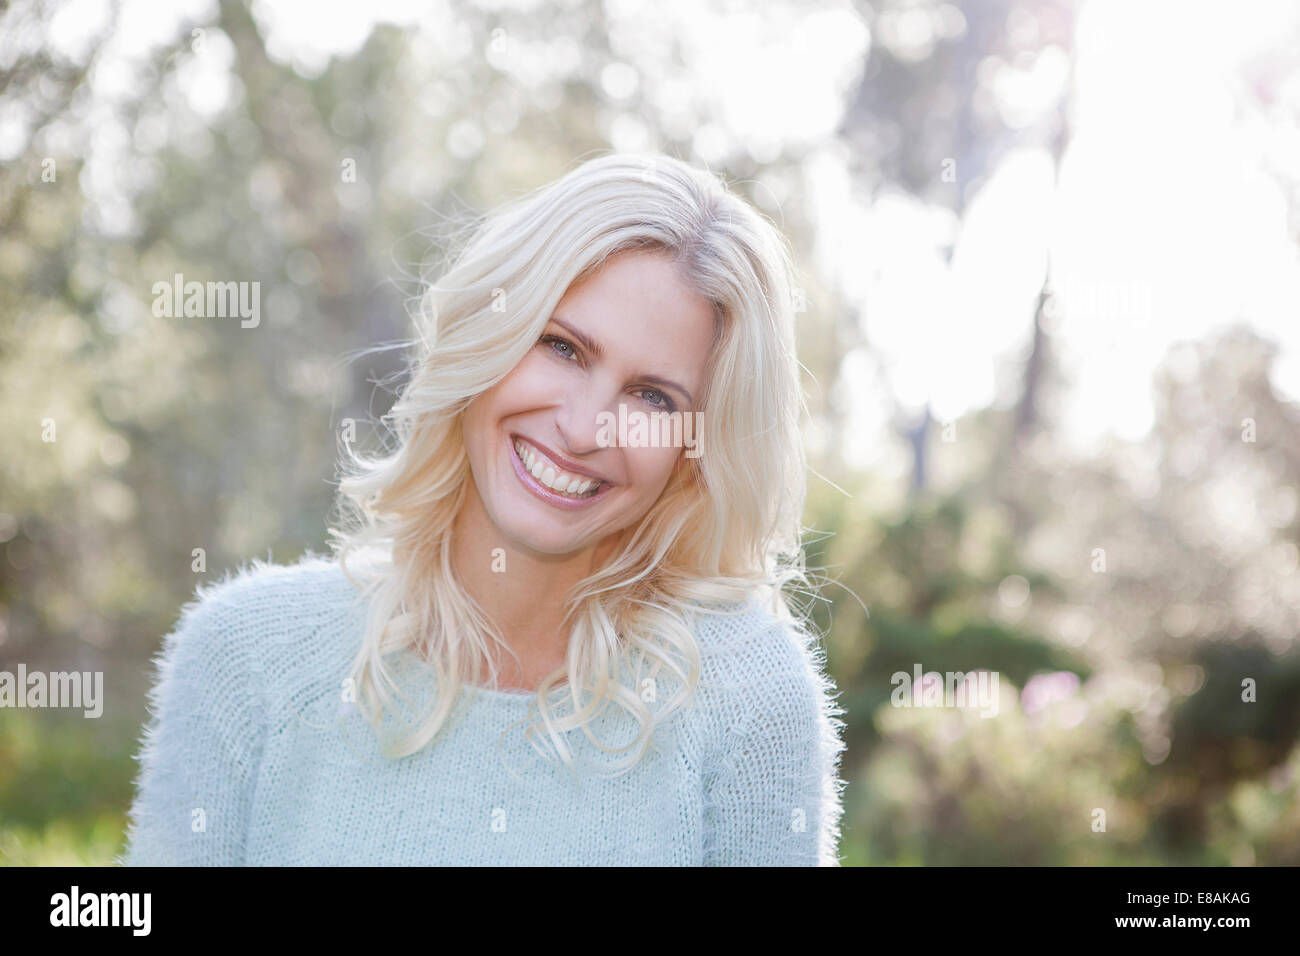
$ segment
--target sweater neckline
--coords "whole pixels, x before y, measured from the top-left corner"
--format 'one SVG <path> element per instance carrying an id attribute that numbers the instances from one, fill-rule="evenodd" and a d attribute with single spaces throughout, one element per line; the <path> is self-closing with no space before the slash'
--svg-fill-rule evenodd
<path id="1" fill-rule="evenodd" d="M 497 690 L 474 684 L 462 684 L 462 689 L 470 691 L 473 696 L 482 696 L 495 700 L 500 700 L 506 702 L 528 702 L 538 698 L 538 690 Z M 422 657 L 409 645 L 401 650 L 404 657 L 419 663 L 424 663 Z M 340 570 L 338 563 L 334 562 L 333 567 L 336 572 Z M 340 575 L 346 581 L 346 575 Z"/>
<path id="2" fill-rule="evenodd" d="M 473 684 L 464 684 L 465 689 L 469 690 L 473 696 L 483 695 L 494 699 L 515 700 L 530 700 L 537 697 L 537 691 L 519 691 L 497 690 Z"/>
<path id="3" fill-rule="evenodd" d="M 496 690 L 480 685 L 466 683 L 461 686 L 474 694 L 481 694 L 496 699 L 531 701 L 539 698 L 539 690 Z M 569 686 L 567 682 L 553 689 L 550 693 L 554 694 L 561 691 L 567 692 Z"/>

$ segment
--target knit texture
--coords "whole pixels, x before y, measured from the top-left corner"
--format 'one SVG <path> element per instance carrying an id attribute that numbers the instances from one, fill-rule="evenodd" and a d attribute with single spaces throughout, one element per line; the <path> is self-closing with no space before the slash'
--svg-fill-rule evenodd
<path id="1" fill-rule="evenodd" d="M 703 662 L 694 702 L 662 722 L 641 762 L 620 777 L 600 774 L 618 756 L 605 753 L 579 728 L 563 735 L 583 769 L 578 774 L 542 754 L 523 734 L 536 693 L 467 688 L 451 720 L 423 750 L 395 761 L 384 757 L 374 729 L 342 692 L 364 632 L 366 602 L 333 560 L 311 556 L 292 566 L 257 563 L 199 591 L 162 645 L 138 757 L 136 788 L 121 865 L 838 865 L 843 781 L 839 779 L 842 721 L 820 649 L 757 605 L 731 616 L 693 615 L 692 626 Z M 415 702 L 430 701 L 432 671 L 410 651 L 392 657 L 400 688 Z M 610 705 L 590 726 L 596 739 L 610 747 L 636 739 L 638 724 L 620 707 Z M 386 716 L 384 728 L 407 727 Z"/>

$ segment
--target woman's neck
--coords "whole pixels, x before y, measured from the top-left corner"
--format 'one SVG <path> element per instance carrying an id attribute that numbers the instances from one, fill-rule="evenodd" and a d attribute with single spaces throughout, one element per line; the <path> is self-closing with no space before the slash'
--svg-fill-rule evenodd
<path id="1" fill-rule="evenodd" d="M 565 626 L 565 600 L 574 587 L 595 570 L 598 550 L 595 546 L 569 555 L 546 555 L 524 550 L 502 536 L 486 512 L 471 482 L 464 504 L 453 525 L 451 547 L 452 566 L 469 595 L 490 618 L 511 650 L 518 658 L 522 674 L 516 675 L 526 683 L 538 670 L 544 675 L 564 663 L 570 633 Z M 513 658 L 502 662 L 508 672 L 516 672 Z"/>

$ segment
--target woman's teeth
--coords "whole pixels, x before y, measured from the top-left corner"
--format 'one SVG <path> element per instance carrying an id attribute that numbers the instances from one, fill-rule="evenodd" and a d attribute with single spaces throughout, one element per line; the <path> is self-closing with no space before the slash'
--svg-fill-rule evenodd
<path id="1" fill-rule="evenodd" d="M 514 448 L 524 467 L 537 481 L 558 494 L 579 499 L 592 496 L 598 489 L 601 484 L 600 480 L 588 478 L 556 469 L 552 464 L 533 451 L 532 447 L 521 441 L 514 440 Z"/>

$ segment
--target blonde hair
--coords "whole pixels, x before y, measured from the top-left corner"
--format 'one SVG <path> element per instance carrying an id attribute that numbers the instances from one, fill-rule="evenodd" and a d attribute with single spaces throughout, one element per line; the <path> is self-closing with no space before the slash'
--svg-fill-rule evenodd
<path id="1" fill-rule="evenodd" d="M 437 677 L 434 705 L 421 723 L 390 752 L 401 757 L 425 747 L 446 723 L 460 694 L 486 666 L 496 675 L 487 640 L 502 640 L 488 616 L 459 585 L 452 565 L 451 532 L 471 476 L 459 418 L 472 398 L 502 380 L 535 345 L 562 296 L 614 255 L 637 250 L 671 257 L 685 283 L 714 306 L 717 321 L 704 394 L 698 401 L 702 457 L 688 459 L 639 523 L 621 533 L 618 551 L 567 597 L 571 631 L 565 666 L 543 680 L 531 705 L 560 759 L 572 769 L 572 756 L 560 732 L 579 727 L 606 753 L 630 752 L 617 771 L 634 767 L 650 742 L 656 725 L 688 702 L 700 675 L 700 654 L 691 630 L 693 615 L 739 609 L 757 598 L 783 620 L 795 622 L 784 590 L 792 581 L 806 583 L 799 540 L 806 472 L 798 425 L 803 407 L 793 335 L 793 271 L 786 241 L 771 223 L 709 173 L 664 155 L 605 154 L 587 161 L 557 180 L 504 205 L 484 219 L 452 266 L 425 290 L 415 317 L 419 346 L 408 383 L 387 416 L 398 442 L 391 454 L 369 459 L 347 451 L 339 501 L 350 520 L 330 530 L 343 571 L 371 597 L 367 629 L 351 670 L 362 711 L 376 725 L 395 687 L 384 658 L 407 648 L 420 650 Z M 595 739 L 588 723 L 610 703 L 634 716 L 642 733 L 628 745 L 611 749 Z M 619 678 L 620 664 L 676 688 L 657 714 Z M 573 710 L 567 715 L 554 709 L 566 697 Z"/>

